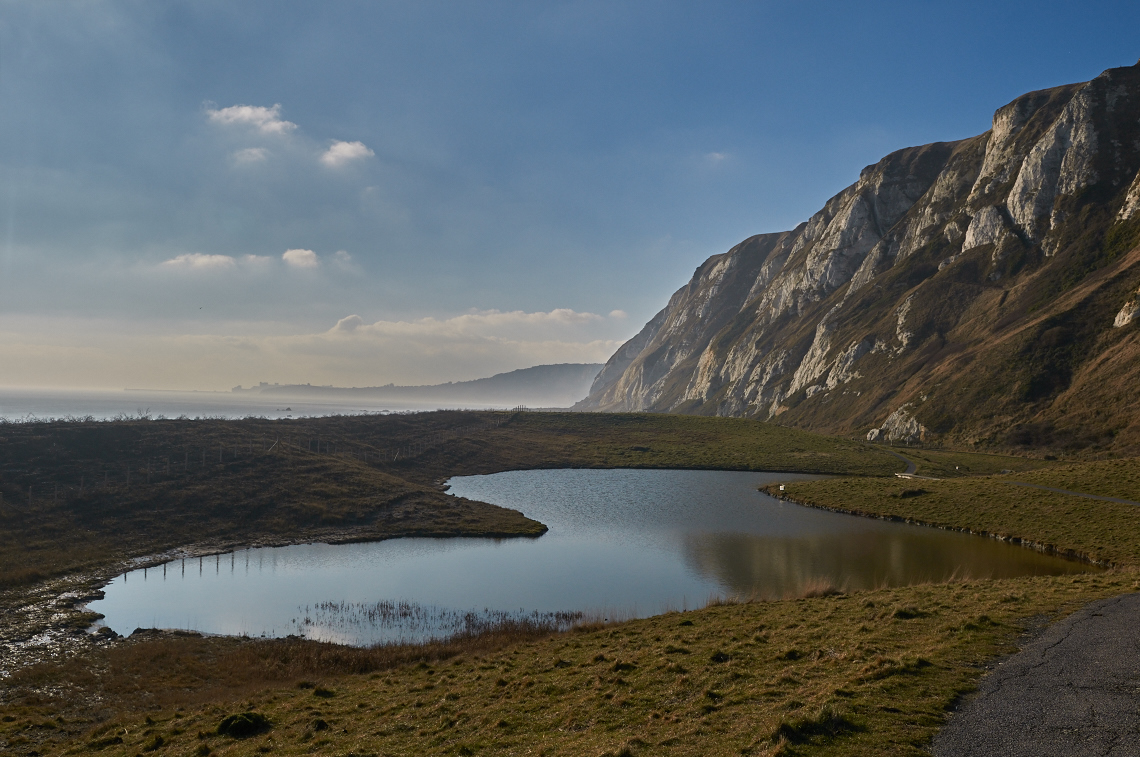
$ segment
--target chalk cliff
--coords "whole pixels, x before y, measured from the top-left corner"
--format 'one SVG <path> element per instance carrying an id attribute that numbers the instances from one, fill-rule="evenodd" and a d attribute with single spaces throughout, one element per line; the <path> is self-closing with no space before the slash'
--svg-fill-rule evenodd
<path id="1" fill-rule="evenodd" d="M 1134 321 L 1140 299 L 1140 69 L 1140 65 L 1106 71 L 1092 81 L 1026 94 L 995 112 L 992 130 L 973 138 L 899 150 L 863 170 L 859 178 L 793 231 L 754 236 L 707 260 L 647 325 L 609 360 L 578 409 L 663 411 L 757 417 L 827 431 L 908 440 L 946 438 L 968 443 L 1065 447 L 1140 446 L 1140 425 L 1131 409 L 1140 398 L 1140 346 Z"/>

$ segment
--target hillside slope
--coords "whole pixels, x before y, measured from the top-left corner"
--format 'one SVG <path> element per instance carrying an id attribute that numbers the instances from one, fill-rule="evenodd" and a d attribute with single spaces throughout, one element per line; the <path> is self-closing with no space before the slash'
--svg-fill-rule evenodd
<path id="1" fill-rule="evenodd" d="M 655 317 L 610 359 L 577 409 L 663 411 L 772 418 L 797 427 L 895 440 L 938 439 L 970 444 L 1067 449 L 1106 448 L 1140 450 L 1140 426 L 1136 413 L 1140 266 L 1140 69 L 1140 65 L 1108 70 L 1090 82 L 1028 93 L 995 112 L 992 130 L 971 139 L 902 149 L 863 170 L 858 181 L 838 194 L 805 223 L 786 233 L 757 235 L 706 261 Z"/>
<path id="2" fill-rule="evenodd" d="M 538 407 L 567 407 L 587 395 L 592 382 L 602 367 L 598 364 L 552 364 L 520 369 L 474 380 L 432 385 L 412 386 L 389 385 L 373 387 L 349 388 L 301 385 L 264 385 L 247 391 L 285 398 L 294 397 L 306 399 L 349 399 L 447 405 L 493 405 L 503 407 L 519 405 Z"/>

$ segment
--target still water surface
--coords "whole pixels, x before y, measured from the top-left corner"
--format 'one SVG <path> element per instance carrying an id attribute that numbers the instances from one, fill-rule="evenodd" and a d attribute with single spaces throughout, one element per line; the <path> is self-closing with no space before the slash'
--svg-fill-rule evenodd
<path id="1" fill-rule="evenodd" d="M 517 509 L 549 526 L 549 533 L 535 539 L 404 539 L 349 545 L 314 544 L 246 550 L 226 555 L 182 561 L 119 576 L 106 588 L 106 598 L 90 604 L 113 630 L 127 634 L 137 627 L 187 628 L 209 633 L 281 636 L 292 634 L 359 645 L 448 635 L 509 614 L 582 612 L 628 618 L 703 606 L 711 596 L 780 597 L 826 581 L 849 590 L 941 580 L 954 576 L 978 578 L 1080 572 L 1089 567 L 981 537 L 831 513 L 781 502 L 756 491 L 764 483 L 809 478 L 790 474 L 708 471 L 628 470 L 542 470 L 452 478 L 450 493 Z"/>

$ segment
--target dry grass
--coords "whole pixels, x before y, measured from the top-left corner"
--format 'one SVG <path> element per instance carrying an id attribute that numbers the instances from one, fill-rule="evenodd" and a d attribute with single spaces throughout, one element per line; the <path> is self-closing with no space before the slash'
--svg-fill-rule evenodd
<path id="1" fill-rule="evenodd" d="M 553 635 L 541 628 L 515 628 L 445 643 L 364 650 L 296 640 L 252 640 L 156 635 L 100 644 L 81 656 L 20 670 L 0 690 L 0 747 L 14 754 L 440 754 L 835 754 L 850 755 L 921 754 L 951 706 L 972 687 L 994 656 L 1011 650 L 1027 618 L 1054 617 L 1098 597 L 1137 590 L 1135 572 L 973 581 L 845 593 L 823 582 L 795 597 L 767 603 L 720 597 L 701 610 L 617 623 L 590 622 L 571 632 Z M 419 528 L 486 530 L 493 514 L 467 502 L 448 513 L 435 483 L 444 476 L 536 467 L 652 467 L 754 469 L 888 475 L 903 465 L 880 448 L 742 420 L 643 415 L 520 414 L 506 421 L 492 413 L 435 413 L 416 416 L 199 423 L 138 421 L 94 426 L 98 434 L 122 435 L 92 446 L 84 425 L 21 425 L 24 445 L 13 445 L 14 429 L 0 443 L 6 511 L 0 554 L 11 576 L 20 564 L 60 571 L 205 539 L 297 538 L 300 533 L 379 535 L 390 521 Z M 1140 509 L 1011 487 L 986 478 L 920 483 L 868 478 L 788 483 L 788 493 L 826 505 L 1032 538 L 1123 565 L 1140 566 Z M 195 442 L 254 438 L 272 431 L 286 443 L 194 475 L 155 477 L 150 486 L 21 512 L 9 497 L 26 475 L 81 475 L 108 450 L 136 449 L 153 457 Z M 1027 470 L 1041 461 L 910 450 L 926 465 Z M 251 715 L 248 739 L 217 734 L 223 718 L 249 712 L 268 718 L 267 730 Z M 402 445 L 417 448 L 411 459 L 377 461 L 376 451 Z M 1119 469 L 1073 468 L 1107 485 L 1122 480 Z M 312 453 L 302 441 L 318 434 L 338 454 Z M 535 524 L 508 520 L 520 532 Z M 900 498 L 907 487 L 923 493 Z"/>
<path id="2" fill-rule="evenodd" d="M 1030 471 L 1057 465 L 1056 462 L 1038 458 L 947 450 L 916 448 L 896 447 L 891 449 L 916 463 L 917 468 L 916 473 L 923 476 L 944 477 L 959 477 L 997 474 L 1005 470 L 1017 472 Z"/>
<path id="3" fill-rule="evenodd" d="M 798 502 L 862 514 L 891 517 L 1017 539 L 1041 545 L 1059 553 L 1108 564 L 1140 566 L 1140 507 L 1009 485 L 1006 480 L 1025 481 L 1096 494 L 1140 500 L 1140 459 L 1074 464 L 1012 476 L 976 477 L 937 481 L 900 481 L 896 479 L 837 479 L 797 482 L 786 485 L 785 495 Z"/>
<path id="4" fill-rule="evenodd" d="M 316 540 L 368 540 L 410 535 L 535 536 L 546 528 L 514 511 L 444 495 L 437 483 L 451 475 L 546 467 L 630 467 L 795 470 L 856 474 L 888 473 L 903 466 L 897 459 L 869 445 L 801 432 L 755 421 L 681 416 L 464 412 L 455 411 L 396 416 L 348 416 L 296 420 L 57 422 L 0 425 L 0 588 L 27 585 L 44 578 L 115 564 L 128 558 L 198 543 L 219 549 L 242 544 Z"/>
<path id="5" fill-rule="evenodd" d="M 765 603 L 725 602 L 703 609 L 546 636 L 483 638 L 450 645 L 363 650 L 289 641 L 243 642 L 231 639 L 142 640 L 92 654 L 70 665 L 46 666 L 24 673 L 7 687 L 0 734 L 14 753 L 34 748 L 44 754 L 87 752 L 132 756 L 162 739 L 162 754 L 416 754 L 435 755 L 528 753 L 554 755 L 609 754 L 700 755 L 757 754 L 920 755 L 956 699 L 970 690 L 988 660 L 1011 649 L 1026 617 L 1064 613 L 1094 598 L 1137 589 L 1137 575 L 1126 573 L 937 584 Z M 246 711 L 261 713 L 272 723 L 268 731 L 242 740 L 216 734 L 223 717 Z"/>

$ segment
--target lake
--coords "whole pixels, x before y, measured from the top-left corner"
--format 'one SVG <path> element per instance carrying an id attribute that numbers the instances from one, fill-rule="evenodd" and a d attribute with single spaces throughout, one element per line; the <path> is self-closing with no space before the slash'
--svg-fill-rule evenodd
<path id="1" fill-rule="evenodd" d="M 574 470 L 521 471 L 450 479 L 451 493 L 516 509 L 550 526 L 547 534 L 534 539 L 416 538 L 343 545 L 312 544 L 244 550 L 229 554 L 182 560 L 116 577 L 90 609 L 105 614 L 104 623 L 121 634 L 139 627 L 176 628 L 215 634 L 263 636 L 295 635 L 356 645 L 419 640 L 479 629 L 505 617 L 533 617 L 564 626 L 578 617 L 627 618 L 701 607 L 712 597 L 777 598 L 828 584 L 848 590 L 968 577 L 979 578 L 1082 572 L 1090 567 L 983 537 L 833 513 L 781 502 L 756 490 L 762 484 L 811 478 L 803 475 L 745 472 L 660 470 Z"/>

